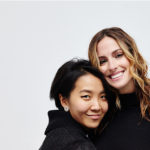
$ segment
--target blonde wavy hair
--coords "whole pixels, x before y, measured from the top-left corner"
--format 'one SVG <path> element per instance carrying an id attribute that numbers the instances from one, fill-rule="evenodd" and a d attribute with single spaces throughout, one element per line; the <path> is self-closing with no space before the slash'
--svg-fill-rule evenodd
<path id="1" fill-rule="evenodd" d="M 133 38 L 120 28 L 116 27 L 112 27 L 110 28 L 106 28 L 102 30 L 95 34 L 91 41 L 89 45 L 88 55 L 90 60 L 92 64 L 98 68 L 100 67 L 99 60 L 97 54 L 97 45 L 105 36 L 110 37 L 114 39 L 118 44 L 123 51 L 130 63 L 130 72 L 134 80 L 136 91 L 137 96 L 140 101 L 141 114 L 142 118 L 144 118 L 149 121 L 150 121 L 150 79 L 147 77 L 148 67 L 145 60 L 144 59 L 141 54 L 140 54 L 136 44 Z M 119 108 L 119 99 L 117 99 L 116 102 Z"/>

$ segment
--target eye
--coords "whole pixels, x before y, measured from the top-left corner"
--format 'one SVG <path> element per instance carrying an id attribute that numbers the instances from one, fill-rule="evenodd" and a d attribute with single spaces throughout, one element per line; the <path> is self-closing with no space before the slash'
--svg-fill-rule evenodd
<path id="1" fill-rule="evenodd" d="M 90 99 L 90 96 L 88 95 L 84 95 L 82 96 L 81 97 L 81 98 L 86 100 Z"/>
<path id="2" fill-rule="evenodd" d="M 106 100 L 106 95 L 102 95 L 99 97 L 103 100 Z"/>
<path id="3" fill-rule="evenodd" d="M 122 53 L 118 53 L 118 55 L 117 53 L 115 57 L 118 58 L 122 57 L 124 54 Z"/>
<path id="4" fill-rule="evenodd" d="M 100 65 L 102 65 L 106 62 L 108 61 L 105 59 L 100 59 L 99 62 L 100 60 Z"/>

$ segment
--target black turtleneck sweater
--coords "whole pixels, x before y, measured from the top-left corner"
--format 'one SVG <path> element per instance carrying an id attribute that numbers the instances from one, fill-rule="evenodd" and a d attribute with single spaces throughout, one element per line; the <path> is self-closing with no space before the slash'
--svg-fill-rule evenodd
<path id="1" fill-rule="evenodd" d="M 132 94 L 125 94 L 119 95 L 120 100 L 121 104 L 121 110 L 118 110 L 113 119 L 107 127 L 100 136 L 96 138 L 95 142 L 97 149 L 98 150 L 150 150 L 150 122 L 147 121 L 143 119 L 141 119 L 140 110 L 140 104 L 135 93 L 130 93 Z"/>
<path id="2" fill-rule="evenodd" d="M 47 128 L 45 132 L 46 137 L 40 149 L 41 150 L 96 150 L 95 146 L 94 145 L 91 141 L 88 135 L 89 132 L 86 131 L 85 128 L 84 128 L 72 118 L 69 112 L 66 112 L 58 110 L 48 111 L 49 121 L 49 123 Z"/>

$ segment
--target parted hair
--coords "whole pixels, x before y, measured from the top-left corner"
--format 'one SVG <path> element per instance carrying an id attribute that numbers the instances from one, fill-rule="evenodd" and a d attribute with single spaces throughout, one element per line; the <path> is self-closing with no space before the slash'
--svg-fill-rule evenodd
<path id="1" fill-rule="evenodd" d="M 112 27 L 110 28 L 106 28 L 102 30 L 95 34 L 91 41 L 89 45 L 88 54 L 90 60 L 93 66 L 97 67 L 98 69 L 99 65 L 99 60 L 97 54 L 97 44 L 105 37 L 110 37 L 114 39 L 123 51 L 127 59 L 129 60 L 130 64 L 130 72 L 134 80 L 135 85 L 136 89 L 136 93 L 140 102 L 141 114 L 142 118 L 144 118 L 150 121 L 150 80 L 147 76 L 148 71 L 148 67 L 145 60 L 144 59 L 140 53 L 135 42 L 133 38 L 123 30 L 120 28 L 116 27 Z"/>

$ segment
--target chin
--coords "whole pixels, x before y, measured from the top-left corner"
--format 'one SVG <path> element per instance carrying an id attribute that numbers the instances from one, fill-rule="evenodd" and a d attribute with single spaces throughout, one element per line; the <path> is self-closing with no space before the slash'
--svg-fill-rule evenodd
<path id="1" fill-rule="evenodd" d="M 108 82 L 111 86 L 118 90 L 119 90 L 125 87 L 126 84 L 124 83 L 116 83 Z"/>
<path id="2" fill-rule="evenodd" d="M 88 125 L 85 127 L 93 129 L 98 127 L 99 124 L 93 124 L 94 125 L 92 125 L 92 124 Z"/>

